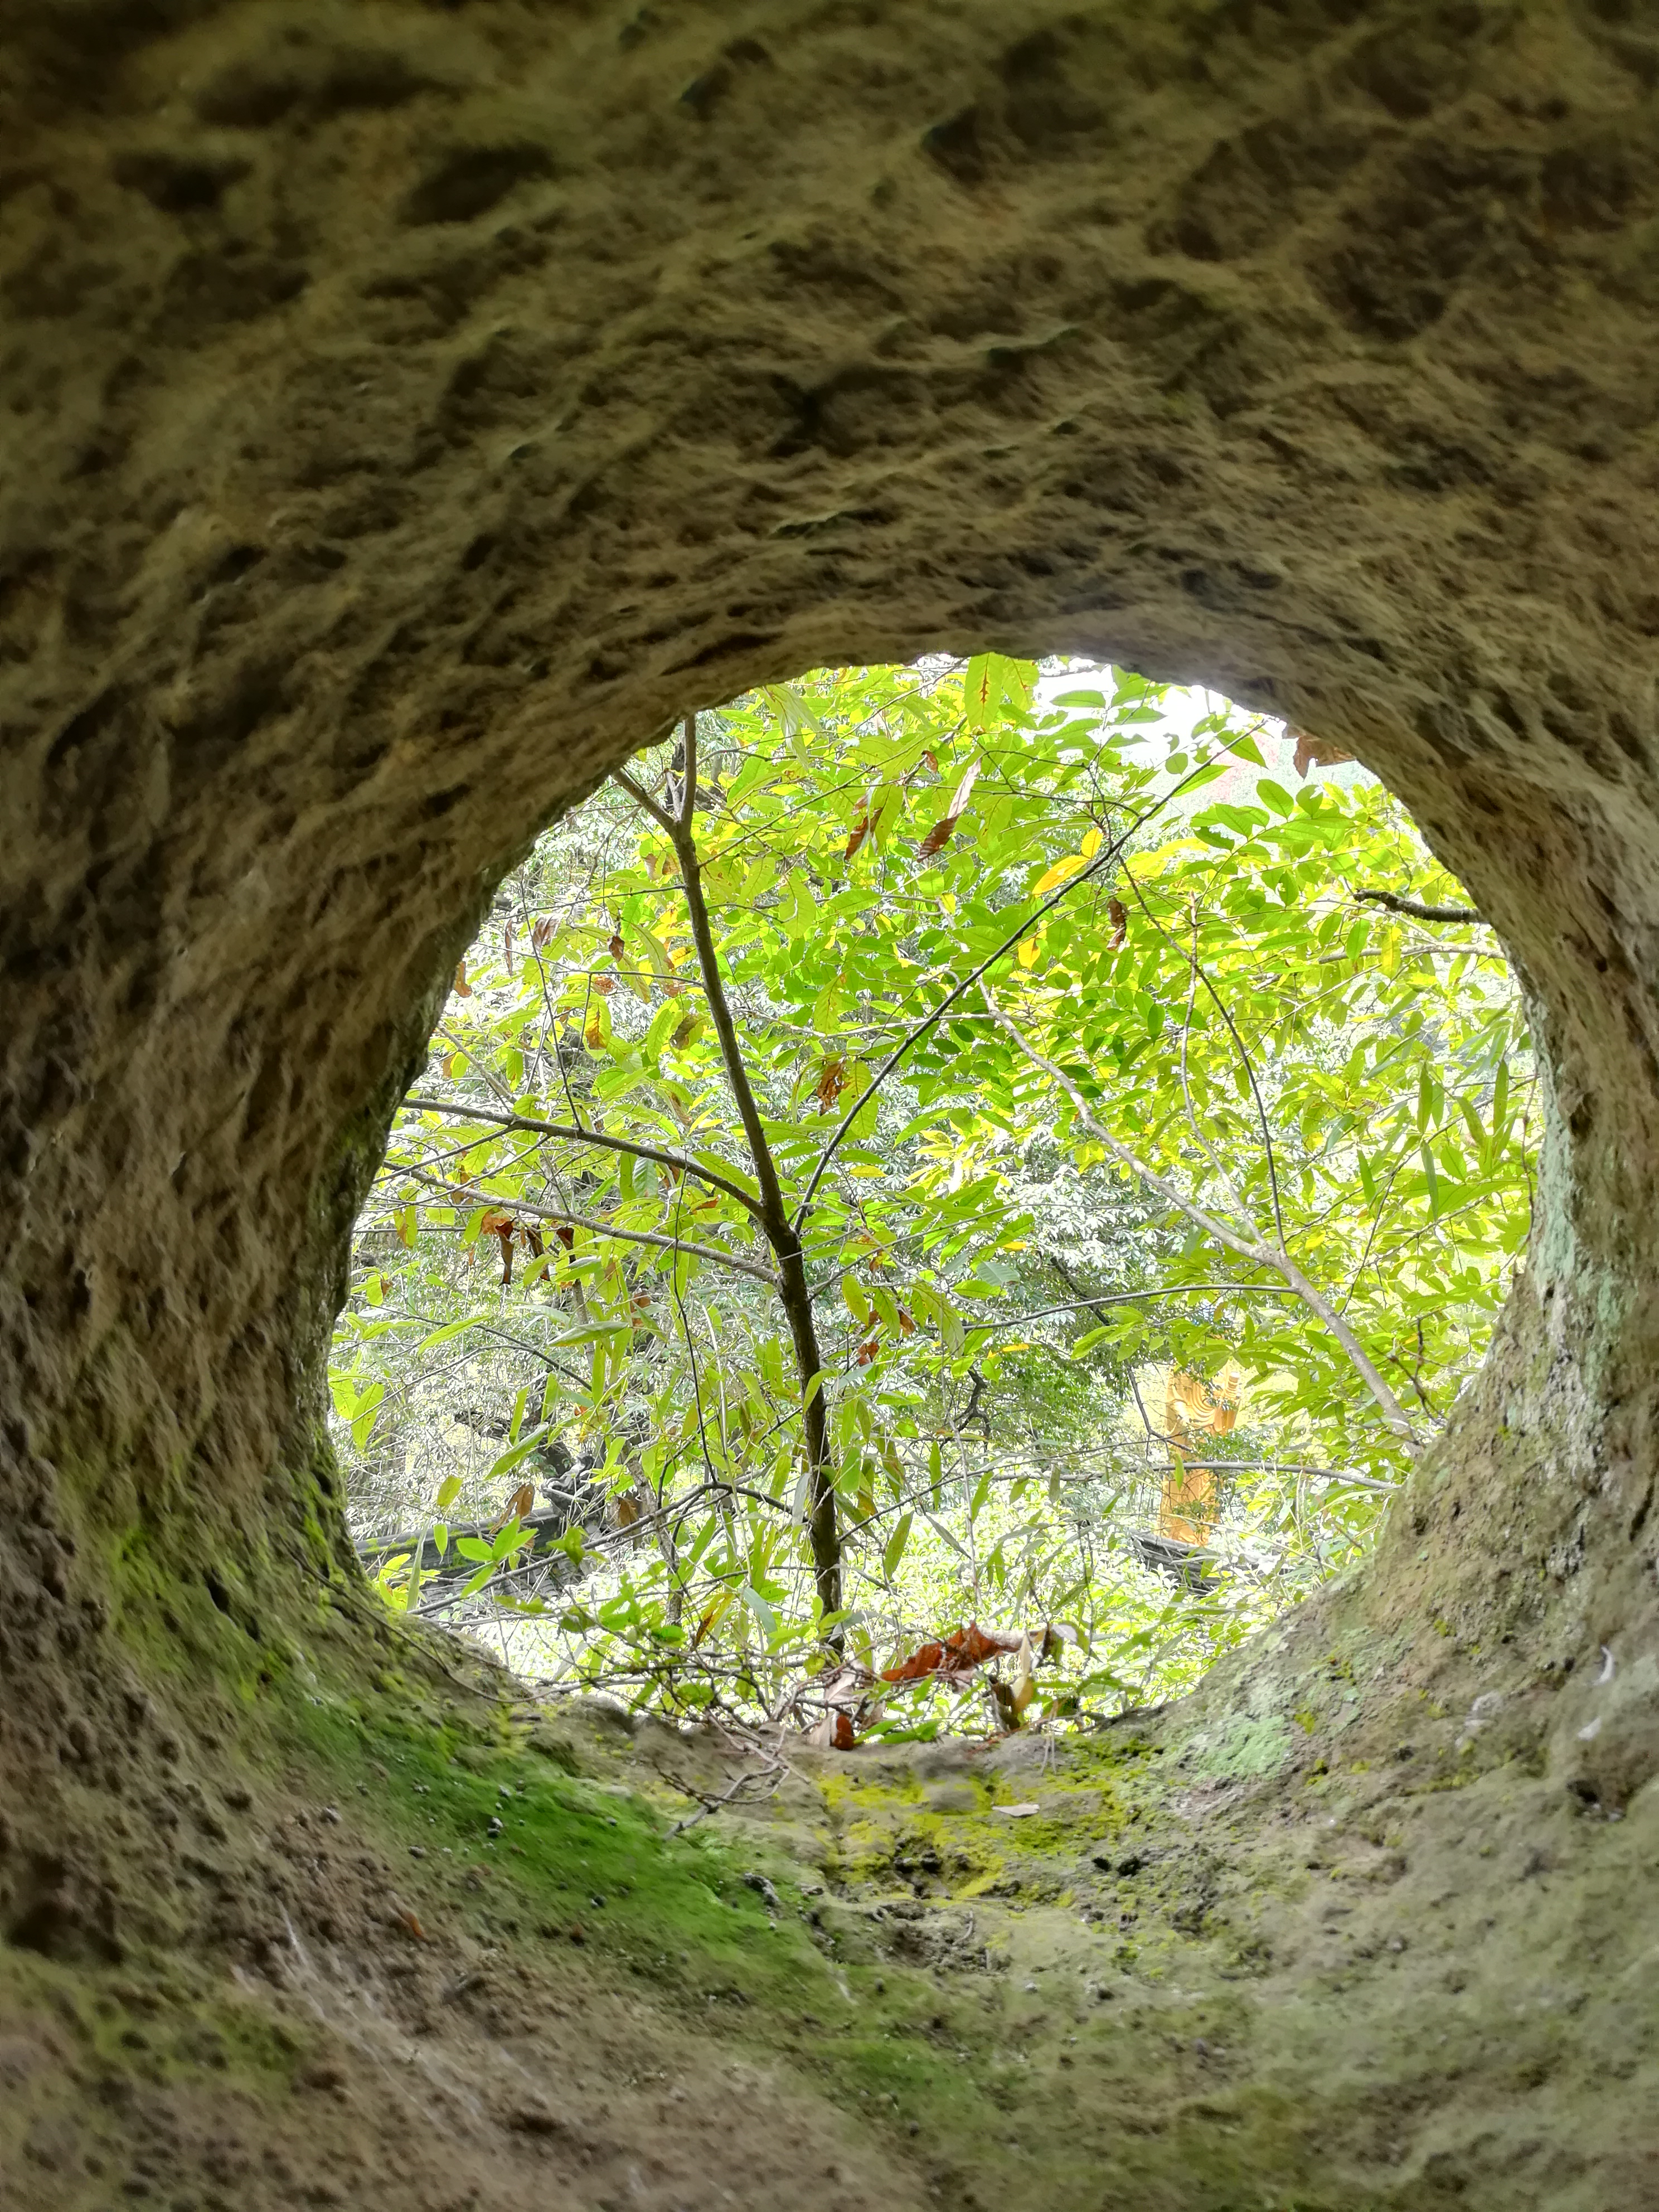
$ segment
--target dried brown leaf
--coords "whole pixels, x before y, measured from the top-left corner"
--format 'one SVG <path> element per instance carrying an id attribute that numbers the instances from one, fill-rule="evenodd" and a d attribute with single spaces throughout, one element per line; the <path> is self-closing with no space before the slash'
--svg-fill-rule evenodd
<path id="1" fill-rule="evenodd" d="M 927 858 L 937 854 L 951 838 L 964 811 L 980 771 L 981 762 L 976 758 L 965 771 L 952 797 L 945 814 L 929 833 L 919 848 L 921 857 Z"/>
<path id="2" fill-rule="evenodd" d="M 1293 765 L 1299 778 L 1305 780 L 1310 766 L 1329 767 L 1350 763 L 1354 757 L 1333 740 L 1322 738 L 1288 723 L 1285 733 L 1296 740 Z"/>
<path id="3" fill-rule="evenodd" d="M 833 1109 L 848 1079 L 847 1064 L 843 1058 L 825 1059 L 821 1067 L 815 1088 L 815 1094 L 821 1111 L 828 1112 Z"/>

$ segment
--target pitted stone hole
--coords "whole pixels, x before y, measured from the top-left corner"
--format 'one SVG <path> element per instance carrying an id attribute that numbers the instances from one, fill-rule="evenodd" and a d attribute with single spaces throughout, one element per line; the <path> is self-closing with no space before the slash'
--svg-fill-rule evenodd
<path id="1" fill-rule="evenodd" d="M 1390 794 L 1330 740 L 1109 667 L 983 657 L 811 675 L 690 718 L 545 835 L 499 891 L 456 980 L 359 1225 L 331 1377 L 353 1531 L 384 1601 L 489 1634 L 518 1669 L 548 1686 L 599 1687 L 684 1714 L 714 1705 L 797 1722 L 823 1741 L 1086 1721 L 1179 1692 L 1240 1635 L 1359 1560 L 1481 1356 L 1524 1234 L 1535 1121 L 1532 1062 L 1512 979 L 1493 935 Z M 961 1875 L 922 1854 L 900 1873 L 923 1896 Z M 1353 1699 L 1336 1680 L 1300 1728 L 1337 1726 Z"/>

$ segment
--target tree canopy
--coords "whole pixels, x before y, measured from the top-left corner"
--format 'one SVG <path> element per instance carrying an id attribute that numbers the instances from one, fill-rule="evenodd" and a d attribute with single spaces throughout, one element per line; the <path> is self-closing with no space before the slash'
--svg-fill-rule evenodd
<path id="1" fill-rule="evenodd" d="M 1164 689 L 1121 671 L 1047 670 L 987 654 L 969 663 L 830 672 L 685 720 L 542 841 L 507 884 L 463 969 L 365 1214 L 331 1379 L 359 1526 L 388 1603 L 504 1624 L 527 1671 L 605 1683 L 669 1709 L 791 1710 L 836 1739 L 939 1726 L 988 1679 L 997 1718 L 1111 1710 L 1180 1687 L 1244 1629 L 1354 1558 L 1481 1355 L 1528 1222 L 1534 1079 L 1517 995 L 1492 933 L 1382 787 L 1356 772 L 1271 775 L 1264 745 L 1328 770 L 1342 757 L 1221 704 L 1181 716 Z"/>

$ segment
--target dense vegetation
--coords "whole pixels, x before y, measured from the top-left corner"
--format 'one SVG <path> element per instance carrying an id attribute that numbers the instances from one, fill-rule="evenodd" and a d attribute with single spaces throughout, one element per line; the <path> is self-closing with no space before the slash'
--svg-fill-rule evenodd
<path id="1" fill-rule="evenodd" d="M 1161 688 L 1115 671 L 1048 672 L 989 655 L 969 664 L 830 672 L 688 720 L 540 842 L 506 885 L 463 970 L 365 1216 L 331 1380 L 360 1531 L 389 1603 L 495 1625 L 526 1672 L 604 1682 L 665 1707 L 782 1711 L 847 1735 L 984 1720 L 983 1662 L 997 1718 L 1109 1710 L 1182 1686 L 1245 1628 L 1353 1559 L 1481 1354 L 1528 1220 L 1532 1077 L 1517 1000 L 1494 941 L 1384 790 L 1357 772 L 1278 781 L 1262 748 L 1329 767 L 1340 755 L 1222 708 L 1183 720 Z"/>

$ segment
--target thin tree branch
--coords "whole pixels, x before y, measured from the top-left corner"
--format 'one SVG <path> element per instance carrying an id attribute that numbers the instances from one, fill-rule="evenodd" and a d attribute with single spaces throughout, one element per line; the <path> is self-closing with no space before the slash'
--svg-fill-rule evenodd
<path id="1" fill-rule="evenodd" d="M 1082 1125 L 1098 1143 L 1202 1231 L 1243 1258 L 1275 1268 L 1336 1339 L 1382 1413 L 1385 1425 L 1412 1451 L 1419 1448 L 1420 1438 L 1401 1405 L 1342 1316 L 1283 1249 L 1259 1237 L 1251 1242 L 1194 1203 L 1178 1187 L 1111 1135 L 1092 1114 L 1076 1084 L 1055 1063 L 1042 1055 L 994 1000 L 988 988 L 981 984 L 982 994 L 1005 1030 L 1030 1060 L 1066 1091 Z"/>
<path id="2" fill-rule="evenodd" d="M 681 798 L 678 817 L 679 827 L 682 834 L 690 835 L 696 792 L 697 768 L 697 720 L 696 712 L 685 715 L 683 726 L 682 750 L 683 753 Z"/>
<path id="3" fill-rule="evenodd" d="M 825 1615 L 842 1612 L 842 1565 L 824 1395 L 825 1376 L 799 1225 L 790 1218 L 775 1164 L 746 1067 L 722 975 L 702 882 L 695 836 L 696 748 L 695 717 L 687 717 L 680 808 L 672 815 L 621 771 L 617 779 L 668 835 L 678 858 L 692 937 L 710 1013 L 760 1192 L 760 1223 L 777 1261 L 778 1274 L 773 1279 L 789 1324 L 800 1393 L 810 1486 L 809 1532 L 820 1603 Z"/>
<path id="4" fill-rule="evenodd" d="M 586 1127 L 549 1123 L 514 1112 L 500 1113 L 472 1105 L 453 1103 L 412 1093 L 403 1101 L 403 1108 L 430 1111 L 491 1123 L 507 1130 L 518 1130 L 592 1146 L 670 1167 L 733 1198 L 758 1222 L 764 1218 L 760 1201 L 737 1184 L 683 1155 L 603 1133 Z"/>
<path id="5" fill-rule="evenodd" d="M 975 1328 L 1000 1331 L 1066 1313 L 1089 1309 L 1116 1306 L 1164 1298 L 1215 1292 L 1284 1297 L 1300 1296 L 1287 1285 L 1237 1284 L 1228 1282 L 1207 1282 L 1081 1298 L 1001 1321 L 975 1322 Z"/>
<path id="6" fill-rule="evenodd" d="M 938 1006 L 915 1024 L 890 1054 L 827 1140 L 812 1172 L 794 1219 L 797 1228 L 805 1221 L 819 1183 L 860 1109 L 912 1046 L 943 1018 L 950 1007 L 1075 889 L 1119 860 L 1133 835 L 1173 800 L 1217 757 L 1213 755 L 1196 765 L 1154 804 L 1132 820 L 1123 832 L 1081 871 L 1058 889 L 1022 921 L 1018 928 L 948 992 Z"/>
<path id="7" fill-rule="evenodd" d="M 672 838 L 676 835 L 678 821 L 634 779 L 622 769 L 612 771 L 613 780 Z"/>
<path id="8" fill-rule="evenodd" d="M 435 1034 L 443 1038 L 466 1060 L 478 1075 L 496 1095 L 510 1103 L 510 1098 L 498 1080 L 462 1040 L 454 1035 L 441 1022 L 436 1028 Z"/>
<path id="9" fill-rule="evenodd" d="M 1477 909 L 1458 906 L 1425 903 L 1382 889 L 1368 889 L 1354 891 L 1355 900 L 1377 903 L 1394 912 L 1429 922 L 1478 924 L 1492 926 Z"/>
<path id="10" fill-rule="evenodd" d="M 670 1290 L 679 1321 L 689 1358 L 697 1425 L 697 1439 L 709 1482 L 718 1489 L 719 1484 L 708 1450 L 705 1416 L 702 1400 L 700 1375 L 695 1346 L 674 1270 L 670 1274 Z M 676 1226 L 678 1231 L 678 1206 L 677 1201 Z"/>
<path id="11" fill-rule="evenodd" d="M 1188 1126 L 1201 1151 L 1210 1161 L 1224 1193 L 1236 1211 L 1242 1214 L 1246 1212 L 1243 1198 L 1198 1120 L 1193 1101 L 1189 1079 L 1189 1043 L 1196 994 L 1201 972 L 1197 953 L 1199 927 L 1198 904 L 1194 900 L 1192 918 L 1192 939 L 1189 953 L 1189 991 L 1181 1036 L 1180 1078 Z M 1131 871 L 1125 870 L 1140 907 L 1155 928 L 1159 928 Z"/>
<path id="12" fill-rule="evenodd" d="M 471 1329 L 496 1338 L 531 1354 L 540 1364 L 565 1375 L 585 1389 L 586 1379 L 556 1359 L 544 1348 L 526 1339 L 475 1317 L 471 1323 Z M 395 1319 L 418 1324 L 430 1330 L 449 1325 L 434 1316 L 422 1316 L 405 1306 Z"/>
<path id="13" fill-rule="evenodd" d="M 779 1289 L 779 1278 L 769 1269 L 720 1249 L 649 1232 L 624 1230 L 580 1214 L 545 1207 L 521 1199 L 510 1199 L 477 1192 L 431 1176 L 416 1168 L 399 1164 L 392 1172 L 417 1181 L 472 1206 L 484 1206 L 495 1210 L 519 1213 L 587 1231 L 597 1235 L 705 1259 L 753 1278 L 775 1290 Z"/>
<path id="14" fill-rule="evenodd" d="M 1250 1055 L 1228 1007 L 1199 959 L 1197 952 L 1197 919 L 1194 915 L 1194 941 L 1188 957 L 1194 981 L 1201 982 L 1230 1033 L 1245 1073 L 1255 1108 L 1263 1142 L 1275 1229 L 1279 1249 L 1285 1249 L 1285 1236 L 1275 1154 L 1268 1117 Z M 1149 907 L 1139 883 L 1131 869 L 1125 868 L 1125 877 L 1133 890 L 1138 905 L 1156 930 L 1170 942 L 1174 941 Z M 1225 1172 L 1220 1178 L 1241 1217 L 1248 1212 Z M 1185 1036 L 1183 1032 L 1182 1082 L 1185 1088 Z"/>

